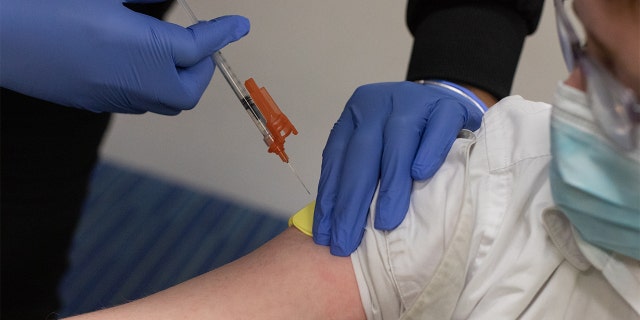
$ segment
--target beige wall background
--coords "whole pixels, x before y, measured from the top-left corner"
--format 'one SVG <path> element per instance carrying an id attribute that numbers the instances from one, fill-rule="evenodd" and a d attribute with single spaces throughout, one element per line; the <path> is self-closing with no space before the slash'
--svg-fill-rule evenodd
<path id="1" fill-rule="evenodd" d="M 338 1 L 243 0 L 239 1 L 188 0 L 199 19 L 209 19 L 226 14 L 241 14 L 251 19 L 252 30 L 248 36 L 224 49 L 223 53 L 241 80 L 254 77 L 260 86 L 265 86 L 300 133 L 287 139 L 286 150 L 299 174 L 313 194 L 307 195 L 287 166 L 275 156 L 268 153 L 259 133 L 220 74 L 216 72 L 206 92 L 195 109 L 173 117 L 154 115 L 116 115 L 102 149 L 102 154 L 105 159 L 169 179 L 204 192 L 215 194 L 286 217 L 315 198 L 320 171 L 322 151 L 330 130 L 351 94 L 359 85 L 376 82 L 403 80 L 412 42 L 404 22 L 405 1 L 362 0 Z M 552 2 L 547 0 L 539 30 L 527 40 L 512 91 L 532 100 L 550 101 L 557 81 L 566 75 L 556 37 Z M 188 17 L 177 4 L 169 14 L 168 20 L 181 25 L 189 25 Z"/>

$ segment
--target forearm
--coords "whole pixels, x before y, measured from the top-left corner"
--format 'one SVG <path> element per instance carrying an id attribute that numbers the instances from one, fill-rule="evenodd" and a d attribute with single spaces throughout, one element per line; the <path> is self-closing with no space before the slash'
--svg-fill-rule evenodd
<path id="1" fill-rule="evenodd" d="M 225 266 L 143 299 L 117 307 L 104 310 L 70 319 L 77 320 L 119 319 L 153 320 L 166 319 L 333 319 L 337 318 L 352 319 L 364 319 L 364 311 L 361 304 L 354 272 L 350 258 L 330 256 L 328 247 L 316 246 L 310 237 L 304 235 L 294 228 L 289 228 L 280 235 L 250 254 Z"/>

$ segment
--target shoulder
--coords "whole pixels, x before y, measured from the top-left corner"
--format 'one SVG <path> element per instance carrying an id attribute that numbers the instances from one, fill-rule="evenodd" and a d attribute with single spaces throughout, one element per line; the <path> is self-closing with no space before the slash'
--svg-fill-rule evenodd
<path id="1" fill-rule="evenodd" d="M 548 103 L 527 100 L 519 96 L 510 96 L 501 100 L 485 114 L 481 128 L 477 132 L 477 142 L 486 151 L 489 170 L 495 170 L 511 166 L 521 161 L 533 158 L 550 156 L 549 130 L 551 107 Z"/>
<path id="2" fill-rule="evenodd" d="M 551 108 L 550 104 L 543 102 L 528 100 L 518 95 L 512 95 L 502 99 L 487 111 L 485 116 L 493 117 L 498 117 L 501 115 L 510 117 L 516 119 L 524 117 L 529 118 L 530 114 L 549 113 Z"/>

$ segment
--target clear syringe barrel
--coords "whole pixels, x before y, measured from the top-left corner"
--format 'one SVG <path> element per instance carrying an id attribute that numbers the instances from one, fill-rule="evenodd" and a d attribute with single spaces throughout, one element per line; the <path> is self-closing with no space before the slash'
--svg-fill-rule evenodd
<path id="1" fill-rule="evenodd" d="M 219 50 L 211 56 L 214 62 L 227 81 L 247 112 L 248 112 L 254 123 L 264 137 L 264 141 L 267 146 L 271 146 L 274 141 L 273 137 L 266 126 L 266 120 L 263 116 L 246 89 L 233 72 Z"/>
<path id="2" fill-rule="evenodd" d="M 219 50 L 212 55 L 213 61 L 225 78 L 240 101 L 263 136 L 265 144 L 269 147 L 274 142 L 274 138 L 266 127 L 266 119 L 264 118 L 248 92 L 242 83 L 238 79 L 231 69 Z M 189 16 L 193 23 L 198 23 L 198 20 L 186 1 L 187 0 L 177 0 Z"/>

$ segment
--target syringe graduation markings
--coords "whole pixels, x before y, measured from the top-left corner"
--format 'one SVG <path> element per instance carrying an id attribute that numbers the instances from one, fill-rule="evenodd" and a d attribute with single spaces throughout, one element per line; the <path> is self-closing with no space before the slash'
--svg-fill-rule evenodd
<path id="1" fill-rule="evenodd" d="M 292 132 L 295 136 L 298 132 L 286 116 L 281 111 L 275 102 L 264 87 L 259 88 L 252 78 L 245 81 L 245 86 L 239 81 L 222 55 L 219 50 L 212 55 L 212 59 L 236 95 L 258 129 L 263 136 L 263 140 L 269 148 L 268 152 L 277 154 L 283 162 L 287 163 L 293 173 L 302 185 L 307 193 L 310 194 L 310 192 L 291 164 L 288 156 L 284 150 L 285 138 Z M 177 0 L 190 17 L 193 23 L 198 23 L 197 18 L 185 0 Z"/>

